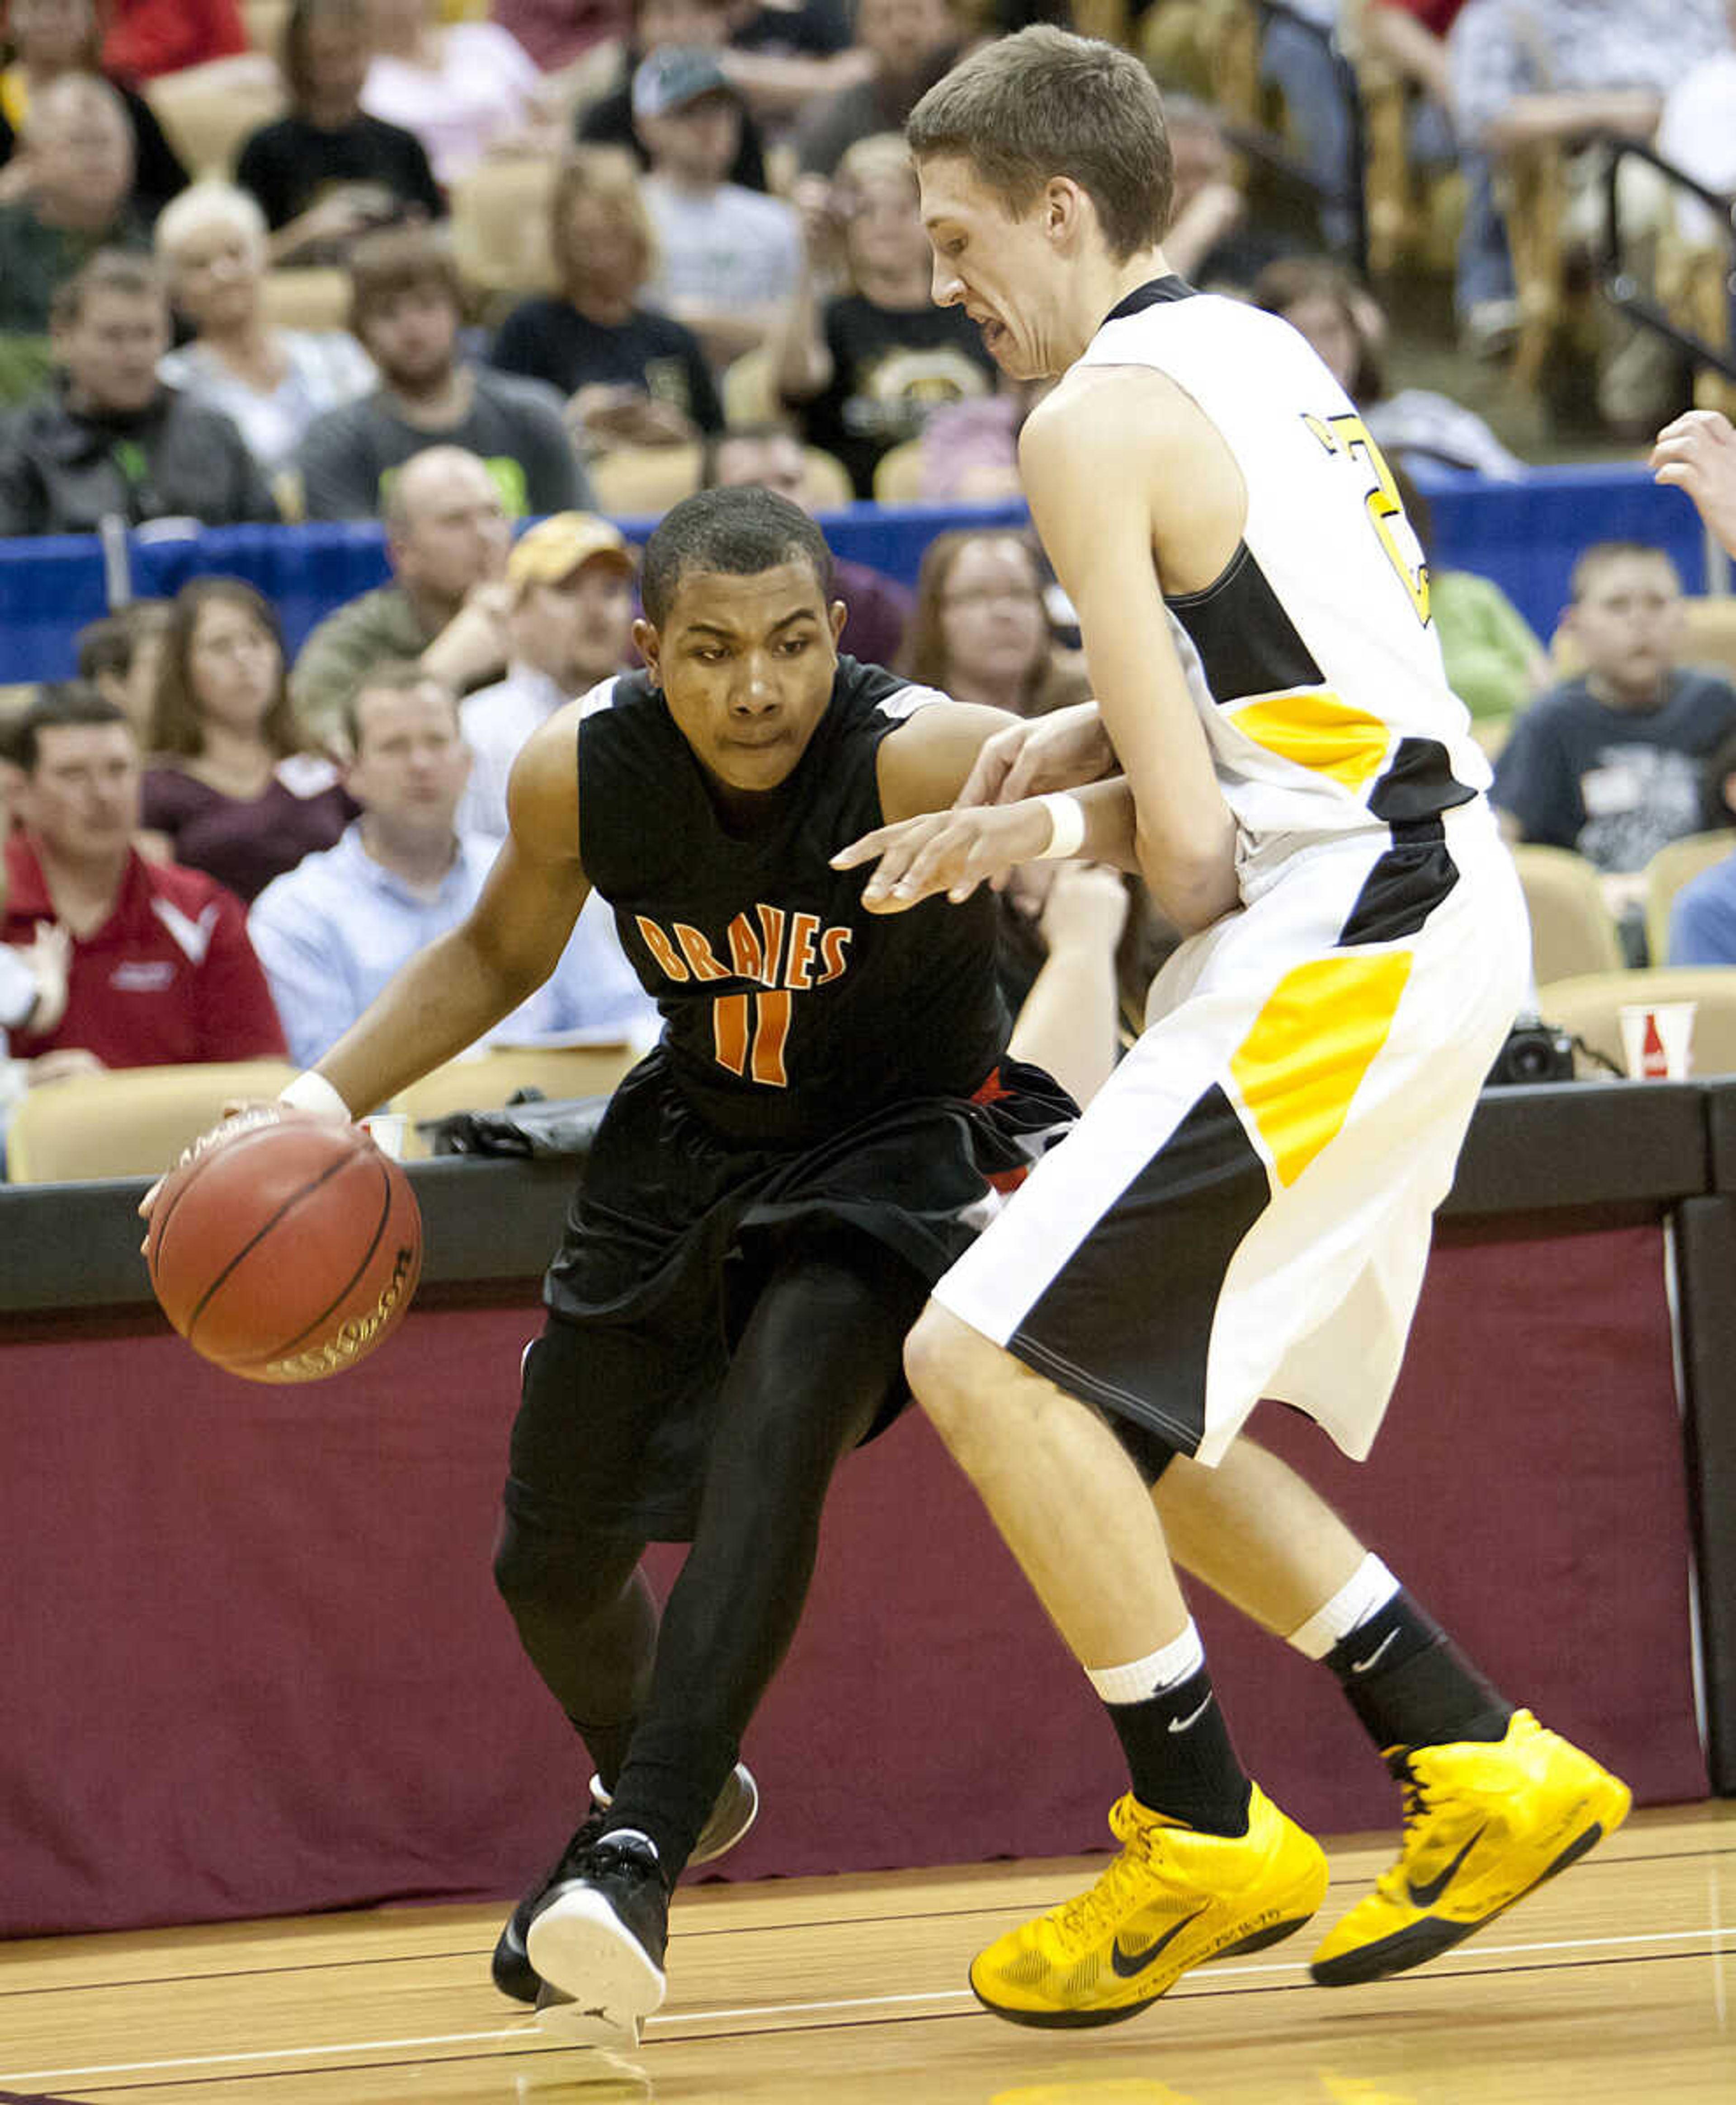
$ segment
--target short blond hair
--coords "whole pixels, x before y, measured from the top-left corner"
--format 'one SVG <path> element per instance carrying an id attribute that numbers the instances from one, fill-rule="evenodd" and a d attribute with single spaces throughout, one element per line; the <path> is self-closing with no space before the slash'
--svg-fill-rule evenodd
<path id="1" fill-rule="evenodd" d="M 158 219 L 154 235 L 154 251 L 160 261 L 172 266 L 176 247 L 195 231 L 212 223 L 230 225 L 264 246 L 269 232 L 263 211 L 251 194 L 221 179 L 204 178 L 190 186 L 169 202 Z"/>
<path id="2" fill-rule="evenodd" d="M 550 247 L 560 283 L 569 293 L 584 283 L 585 274 L 568 240 L 566 228 L 573 205 L 582 200 L 593 201 L 613 212 L 635 242 L 638 253 L 639 284 L 654 278 L 658 266 L 658 247 L 654 223 L 644 198 L 639 168 L 628 151 L 614 146 L 586 145 L 573 149 L 564 160 L 550 198 Z"/>

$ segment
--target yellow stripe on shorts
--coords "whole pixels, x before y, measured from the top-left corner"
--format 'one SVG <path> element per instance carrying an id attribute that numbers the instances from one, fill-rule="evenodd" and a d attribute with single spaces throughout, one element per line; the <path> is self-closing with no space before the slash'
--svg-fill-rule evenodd
<path id="1" fill-rule="evenodd" d="M 1328 690 L 1304 690 L 1263 697 L 1229 713 L 1235 728 L 1267 751 L 1337 781 L 1353 793 L 1359 793 L 1384 766 L 1393 735 L 1391 726 L 1371 713 L 1347 704 L 1336 693 Z"/>
<path id="2" fill-rule="evenodd" d="M 1275 988 L 1229 1064 L 1244 1106 L 1264 1140 L 1280 1184 L 1288 1187 L 1341 1130 L 1357 1088 L 1386 1039 L 1412 968 L 1412 953 L 1404 950 L 1362 956 L 1340 954 L 1314 959 L 1292 969 Z"/>

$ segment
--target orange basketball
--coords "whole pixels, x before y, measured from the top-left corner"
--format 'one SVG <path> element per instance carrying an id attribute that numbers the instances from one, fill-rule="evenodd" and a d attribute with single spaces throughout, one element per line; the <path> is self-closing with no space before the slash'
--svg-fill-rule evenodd
<path id="1" fill-rule="evenodd" d="M 155 1295 L 175 1329 L 205 1358 L 248 1380 L 280 1383 L 317 1380 L 353 1365 L 382 1343 L 407 1311 L 421 1272 L 422 1225 L 406 1175 L 359 1127 L 277 1107 L 249 1115 L 166 1178 L 150 1218 L 145 1249 Z"/>

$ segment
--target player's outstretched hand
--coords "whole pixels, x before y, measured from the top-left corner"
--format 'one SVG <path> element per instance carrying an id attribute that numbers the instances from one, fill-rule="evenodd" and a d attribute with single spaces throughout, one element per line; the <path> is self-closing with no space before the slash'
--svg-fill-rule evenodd
<path id="1" fill-rule="evenodd" d="M 1680 416 L 1660 432 L 1649 461 L 1658 483 L 1680 487 L 1689 495 L 1707 526 L 1728 552 L 1736 555 L 1736 431 L 1727 417 L 1717 411 L 1695 409 Z"/>
<path id="2" fill-rule="evenodd" d="M 1082 786 L 1116 772 L 1119 764 L 1095 702 L 1087 702 L 1012 725 L 987 740 L 954 804 L 957 810 L 1010 802 Z"/>
<path id="3" fill-rule="evenodd" d="M 943 892 L 955 904 L 968 899 L 981 883 L 996 881 L 1017 865 L 1039 858 L 1052 836 L 1053 823 L 1049 808 L 1033 802 L 926 815 L 879 829 L 846 847 L 832 859 L 832 867 L 844 870 L 877 861 L 862 895 L 864 905 L 872 913 L 895 913 Z"/>

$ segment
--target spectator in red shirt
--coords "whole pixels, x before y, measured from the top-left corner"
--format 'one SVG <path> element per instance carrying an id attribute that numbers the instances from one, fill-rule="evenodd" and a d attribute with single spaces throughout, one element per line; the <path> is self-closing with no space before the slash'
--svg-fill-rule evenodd
<path id="1" fill-rule="evenodd" d="M 238 0 L 110 0 L 108 30 L 101 49 L 104 70 L 130 82 L 148 79 L 217 59 L 242 55 L 249 47 Z"/>
<path id="2" fill-rule="evenodd" d="M 32 1031 L 27 1021 L 11 1035 L 11 1054 L 29 1062 L 32 1084 L 83 1070 L 283 1056 L 286 1044 L 265 977 L 247 937 L 241 902 L 202 873 L 143 860 L 131 843 L 140 823 L 141 760 L 133 731 L 122 712 L 81 682 L 50 690 L 21 719 L 12 748 L 22 780 L 16 801 L 20 826 L 5 843 L 6 893 L 0 941 L 27 950 L 47 926 L 63 928 L 71 939 L 64 1012 L 51 1029 Z"/>

